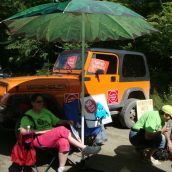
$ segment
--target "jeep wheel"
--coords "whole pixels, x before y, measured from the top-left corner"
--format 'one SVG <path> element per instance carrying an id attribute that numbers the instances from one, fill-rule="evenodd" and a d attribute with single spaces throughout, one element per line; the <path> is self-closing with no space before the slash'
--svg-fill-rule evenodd
<path id="1" fill-rule="evenodd" d="M 120 121 L 123 127 L 127 128 L 131 128 L 135 123 L 137 120 L 136 102 L 138 99 L 131 98 L 127 100 L 124 106 L 121 111 L 120 115 L 119 116 Z"/>

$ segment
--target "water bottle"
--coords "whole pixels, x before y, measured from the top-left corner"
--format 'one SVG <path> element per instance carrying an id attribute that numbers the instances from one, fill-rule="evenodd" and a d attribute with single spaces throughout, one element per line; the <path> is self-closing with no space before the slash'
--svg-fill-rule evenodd
<path id="1" fill-rule="evenodd" d="M 30 131 L 30 125 L 28 125 L 27 128 L 27 132 L 29 135 Z"/>

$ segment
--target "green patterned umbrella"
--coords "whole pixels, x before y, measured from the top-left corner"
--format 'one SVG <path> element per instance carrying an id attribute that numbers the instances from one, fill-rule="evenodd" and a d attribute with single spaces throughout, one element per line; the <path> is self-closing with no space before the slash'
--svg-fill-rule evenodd
<path id="1" fill-rule="evenodd" d="M 59 3 L 52 3 L 41 5 L 34 7 L 30 8 L 11 17 L 3 21 L 8 27 L 11 31 L 12 34 L 24 34 L 28 37 L 35 37 L 39 40 L 56 41 L 82 42 L 82 25 L 84 22 L 85 26 L 84 29 L 85 41 L 90 42 L 97 41 L 127 39 L 133 39 L 139 36 L 150 33 L 155 30 L 150 24 L 145 21 L 143 17 L 131 10 L 119 4 L 105 1 L 85 0 L 72 0 Z"/>
<path id="2" fill-rule="evenodd" d="M 149 34 L 154 31 L 157 31 L 148 23 L 147 23 L 143 17 L 131 10 L 117 3 L 110 2 L 106 1 L 86 0 L 71 0 L 62 2 L 46 4 L 30 8 L 7 19 L 1 22 L 6 24 L 11 32 L 12 35 L 24 35 L 28 37 L 32 37 L 39 40 L 56 41 L 82 42 L 82 101 L 82 141 L 84 141 L 84 107 L 83 103 L 84 97 L 84 63 L 85 41 L 89 42 L 98 41 L 112 40 L 127 39 L 133 39 L 137 37 L 145 34 Z"/>

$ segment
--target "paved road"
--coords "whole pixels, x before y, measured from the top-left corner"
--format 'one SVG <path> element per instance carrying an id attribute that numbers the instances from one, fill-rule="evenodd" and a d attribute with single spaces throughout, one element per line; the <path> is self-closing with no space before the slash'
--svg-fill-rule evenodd
<path id="1" fill-rule="evenodd" d="M 96 171 L 111 172 L 163 172 L 165 171 L 170 172 L 172 168 L 171 167 L 172 162 L 168 161 L 163 162 L 159 165 L 155 166 L 150 165 L 142 161 L 139 155 L 138 155 L 130 144 L 128 140 L 128 134 L 129 130 L 121 129 L 119 129 L 113 126 L 108 126 L 106 130 L 108 135 L 108 142 L 103 146 L 101 151 L 98 155 L 90 157 L 85 166 L 87 169 L 81 171 L 85 171 L 89 172 L 94 171 L 90 169 L 93 168 L 98 170 Z M 12 146 L 15 142 L 15 140 L 14 133 L 10 131 L 5 131 L 1 130 L 0 133 L 0 172 L 8 172 L 8 168 L 11 163 L 10 160 L 10 153 Z M 77 166 L 72 166 L 68 165 L 67 167 L 67 171 L 70 172 L 79 171 Z M 70 159 L 75 161 L 75 162 L 80 160 L 80 153 L 78 153 L 71 156 L 70 155 Z M 43 172 L 44 167 L 39 167 L 40 171 L 41 172 Z M 54 172 L 53 168 L 52 170 L 51 168 L 50 172 Z"/>

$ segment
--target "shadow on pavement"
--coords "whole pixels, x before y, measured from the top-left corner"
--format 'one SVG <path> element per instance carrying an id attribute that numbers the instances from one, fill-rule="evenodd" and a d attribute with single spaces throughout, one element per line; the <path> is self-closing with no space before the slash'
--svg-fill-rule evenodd
<path id="1" fill-rule="evenodd" d="M 84 170 L 78 166 L 75 166 L 68 170 L 67 172 L 80 172 L 78 171 L 87 172 L 147 172 L 145 171 L 152 172 L 165 172 L 165 171 L 145 162 L 142 161 L 140 155 L 135 152 L 133 147 L 128 145 L 121 145 L 114 150 L 116 155 L 114 157 L 106 155 L 103 155 L 99 154 L 91 157 L 86 161 L 85 166 L 86 169 Z M 97 170 L 92 170 L 95 169 Z"/>
<path id="2" fill-rule="evenodd" d="M 112 121 L 114 122 L 104 125 L 106 126 L 110 126 L 120 129 L 127 129 L 122 126 L 120 121 L 119 120 L 119 115 L 116 116 L 112 116 Z"/>
<path id="3" fill-rule="evenodd" d="M 80 168 L 77 164 L 69 169 L 68 172 L 75 172 L 79 171 L 86 172 L 143 172 L 147 171 L 154 172 L 165 172 L 165 171 L 151 165 L 142 161 L 139 154 L 136 153 L 132 145 L 121 145 L 114 149 L 114 156 L 104 155 L 99 154 L 91 157 L 87 160 L 86 161 L 85 165 L 86 169 L 84 170 L 85 169 L 80 170 Z M 15 136 L 13 131 L 1 130 L 0 133 L 0 139 L 1 137 L 0 146 L 0 154 L 8 156 L 10 156 L 12 148 L 16 141 Z M 95 169 L 97 170 L 92 170 Z"/>
<path id="4" fill-rule="evenodd" d="M 0 154 L 8 156 L 12 153 L 11 152 L 12 148 L 16 142 L 16 140 L 15 136 L 14 131 L 3 129 L 0 128 L 0 139 L 1 137 L 0 146 Z"/>

